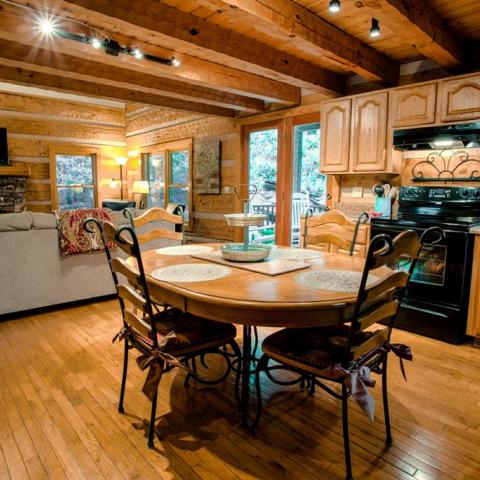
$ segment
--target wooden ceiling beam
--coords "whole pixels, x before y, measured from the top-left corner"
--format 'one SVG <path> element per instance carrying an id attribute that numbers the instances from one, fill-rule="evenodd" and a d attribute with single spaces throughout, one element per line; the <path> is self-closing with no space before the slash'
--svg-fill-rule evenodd
<path id="1" fill-rule="evenodd" d="M 15 84 L 30 86 L 35 86 L 51 90 L 104 98 L 120 101 L 140 103 L 174 109 L 227 117 L 234 117 L 236 112 L 232 109 L 228 109 L 212 105 L 208 105 L 139 91 L 137 90 L 110 86 L 38 71 L 28 68 L 28 64 L 21 66 L 16 62 L 0 57 L 0 79 Z"/>
<path id="2" fill-rule="evenodd" d="M 374 6 L 367 2 L 363 3 L 375 18 L 380 19 L 380 25 L 387 25 L 400 36 L 421 52 L 424 56 L 447 68 L 454 68 L 465 64 L 466 51 L 460 40 L 455 33 L 433 8 L 428 1 L 422 0 L 376 0 Z"/>
<path id="3" fill-rule="evenodd" d="M 265 106 L 263 101 L 223 92 L 208 88 L 137 72 L 64 54 L 60 55 L 56 52 L 43 48 L 37 48 L 33 51 L 30 46 L 6 40 L 0 38 L 0 56 L 13 61 L 29 63 L 31 69 L 33 65 L 53 69 L 53 73 L 71 78 L 78 78 L 115 87 L 128 88 L 158 95 L 167 96 L 178 99 L 196 102 L 249 112 L 256 112 L 263 111 Z"/>
<path id="4" fill-rule="evenodd" d="M 321 93 L 340 93 L 344 91 L 344 77 L 333 72 L 243 35 L 221 27 L 205 20 L 154 0 L 147 0 L 132 2 L 128 0 L 117 0 L 113 3 L 109 0 L 44 0 L 46 4 L 54 11 L 63 16 L 87 22 L 100 28 L 115 32 L 128 32 L 133 38 L 217 63 L 287 83 Z"/>
<path id="5" fill-rule="evenodd" d="M 132 38 L 125 35 L 125 31 L 114 33 L 101 26 L 101 31 L 114 40 L 125 45 L 135 45 L 153 55 L 165 58 L 178 57 L 182 62 L 180 67 L 175 68 L 150 61 L 139 61 L 127 55 L 113 56 L 84 44 L 61 38 L 53 37 L 49 39 L 40 36 L 36 31 L 34 11 L 30 14 L 25 9 L 4 4 L 0 10 L 0 38 L 32 46 L 32 55 L 37 47 L 52 49 L 60 56 L 64 54 L 87 60 L 96 61 L 114 67 L 119 67 L 138 72 L 187 83 L 268 102 L 275 102 L 287 105 L 300 104 L 301 90 L 293 85 L 246 72 L 186 54 L 181 53 Z M 66 31 L 90 33 L 88 29 L 77 23 L 63 18 L 61 24 Z M 19 3 L 29 4 L 26 0 L 19 0 Z"/>
<path id="6" fill-rule="evenodd" d="M 275 38 L 283 42 L 287 42 L 313 55 L 320 55 L 334 64 L 357 74 L 370 81 L 374 81 L 389 86 L 398 84 L 399 72 L 399 65 L 393 60 L 349 34 L 337 28 L 304 7 L 290 0 L 196 0 L 199 4 L 215 10 L 220 14 L 224 11 L 230 18 L 240 17 L 245 21 L 254 22 L 256 30 Z"/>

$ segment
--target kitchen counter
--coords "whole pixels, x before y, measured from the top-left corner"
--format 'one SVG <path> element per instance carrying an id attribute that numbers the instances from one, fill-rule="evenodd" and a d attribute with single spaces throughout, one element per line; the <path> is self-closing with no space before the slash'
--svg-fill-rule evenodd
<path id="1" fill-rule="evenodd" d="M 470 228 L 469 233 L 476 235 L 480 235 L 480 225 L 475 227 Z"/>

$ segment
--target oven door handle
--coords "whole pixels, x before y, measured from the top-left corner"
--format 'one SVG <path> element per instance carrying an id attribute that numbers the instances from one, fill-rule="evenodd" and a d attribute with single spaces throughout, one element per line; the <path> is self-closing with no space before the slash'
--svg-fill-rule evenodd
<path id="1" fill-rule="evenodd" d="M 448 315 L 443 314 L 429 309 L 422 308 L 406 303 L 401 303 L 401 307 L 404 308 L 417 311 L 428 314 L 433 316 L 437 316 L 443 318 L 448 318 Z"/>

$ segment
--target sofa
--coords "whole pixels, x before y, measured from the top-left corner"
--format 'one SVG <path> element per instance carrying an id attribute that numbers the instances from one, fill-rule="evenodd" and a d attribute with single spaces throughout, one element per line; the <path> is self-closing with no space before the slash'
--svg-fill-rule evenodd
<path id="1" fill-rule="evenodd" d="M 104 251 L 64 257 L 59 248 L 57 221 L 54 214 L 30 212 L 0 215 L 0 316 L 39 308 L 106 296 L 116 293 Z M 160 239 L 147 243 L 142 249 L 158 248 L 178 244 L 176 241 Z M 126 224 L 127 221 L 121 212 L 111 212 L 116 224 Z M 158 228 L 158 223 L 145 226 L 146 229 Z M 168 225 L 161 225 L 165 228 L 173 228 Z"/>

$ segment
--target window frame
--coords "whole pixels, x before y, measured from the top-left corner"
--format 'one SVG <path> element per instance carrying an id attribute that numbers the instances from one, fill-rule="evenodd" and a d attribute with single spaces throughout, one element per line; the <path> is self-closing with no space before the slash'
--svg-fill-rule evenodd
<path id="1" fill-rule="evenodd" d="M 98 149 L 85 147 L 62 145 L 51 145 L 49 148 L 49 161 L 50 177 L 51 195 L 52 209 L 59 209 L 58 200 L 57 167 L 57 156 L 61 155 L 80 156 L 91 156 L 92 158 L 93 195 L 93 208 L 98 208 L 98 182 L 97 165 Z"/>
<path id="2" fill-rule="evenodd" d="M 189 158 L 188 165 L 189 178 L 187 184 L 185 184 L 188 189 L 188 203 L 189 219 L 184 225 L 187 230 L 193 229 L 193 138 L 187 138 L 175 141 L 159 143 L 141 148 L 141 158 L 142 166 L 141 170 L 142 176 L 142 180 L 148 180 L 148 154 L 164 152 L 164 179 L 165 184 L 164 188 L 165 206 L 167 206 L 170 201 L 169 197 L 170 193 L 169 191 L 171 187 L 175 188 L 176 185 L 171 184 L 171 153 L 182 151 L 188 151 Z M 142 198 L 145 203 L 148 199 L 146 193 Z"/>

